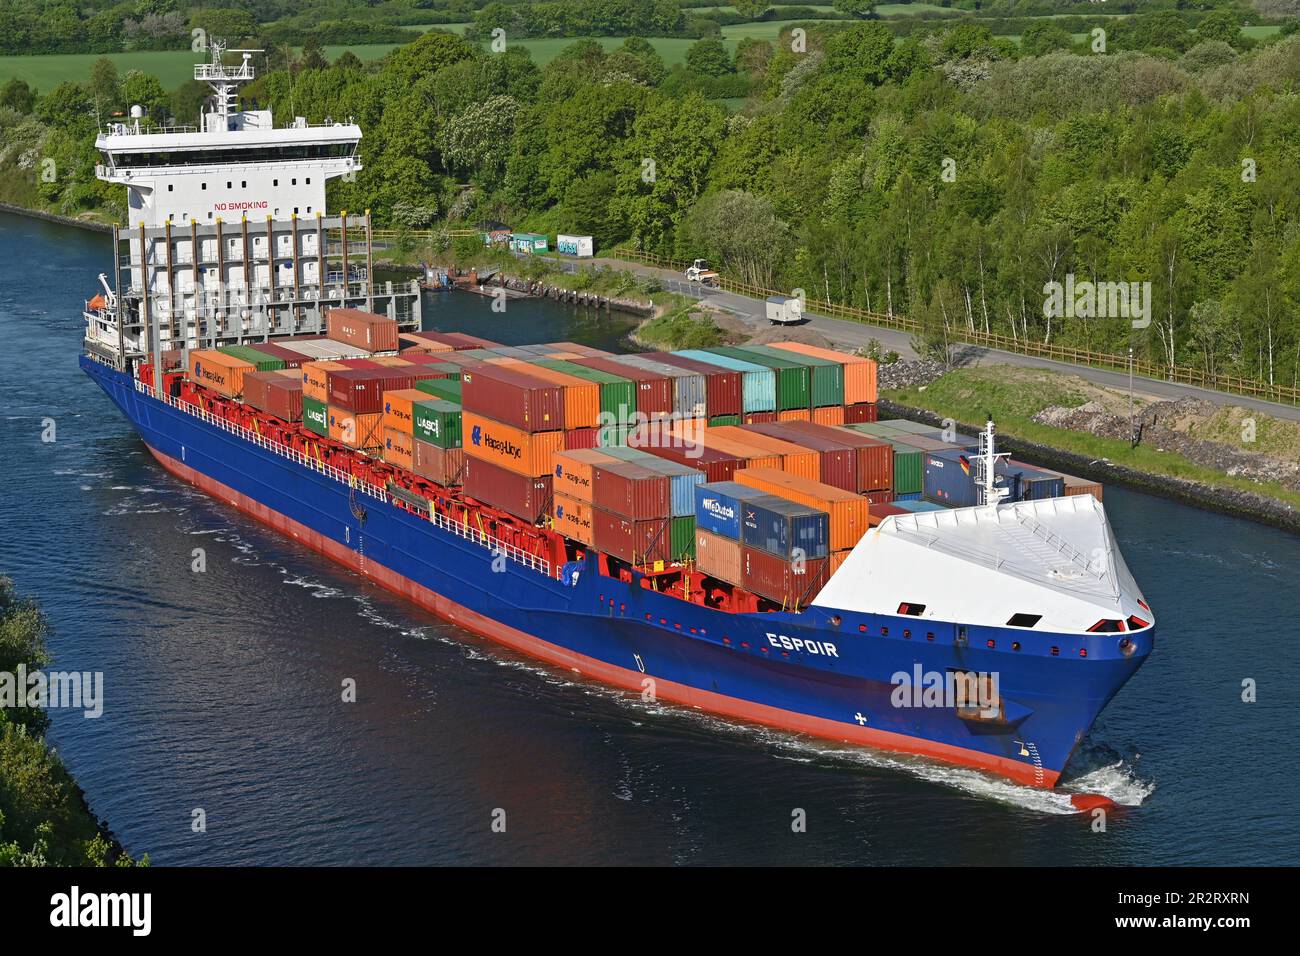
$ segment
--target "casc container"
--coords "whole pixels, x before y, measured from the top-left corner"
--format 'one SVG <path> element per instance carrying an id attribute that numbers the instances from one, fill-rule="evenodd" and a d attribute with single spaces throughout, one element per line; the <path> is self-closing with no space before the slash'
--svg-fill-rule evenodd
<path id="1" fill-rule="evenodd" d="M 302 422 L 311 432 L 326 438 L 329 434 L 329 423 L 328 408 L 325 403 L 304 396 L 302 401 L 303 409 Z"/>
<path id="2" fill-rule="evenodd" d="M 858 490 L 858 455 L 856 449 L 844 441 L 798 430 L 798 423 L 784 422 L 775 422 L 745 426 L 745 430 L 767 435 L 812 449 L 819 454 L 819 467 L 817 481 L 854 493 Z"/>
<path id="3" fill-rule="evenodd" d="M 893 444 L 851 429 L 814 423 L 791 423 L 789 431 L 795 434 L 820 437 L 828 441 L 838 441 L 855 449 L 857 487 L 851 490 L 862 492 L 892 489 L 893 480 Z"/>
<path id="4" fill-rule="evenodd" d="M 562 388 L 564 403 L 564 417 L 563 428 L 568 429 L 591 428 L 598 426 L 601 409 L 601 390 L 599 384 L 537 363 L 520 365 L 521 370 L 538 378 L 548 381 Z"/>

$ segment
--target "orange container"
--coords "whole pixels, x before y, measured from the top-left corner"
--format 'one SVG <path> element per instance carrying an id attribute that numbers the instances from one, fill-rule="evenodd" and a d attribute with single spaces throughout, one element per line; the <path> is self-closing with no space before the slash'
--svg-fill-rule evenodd
<path id="1" fill-rule="evenodd" d="M 553 456 L 554 472 L 554 490 L 557 495 L 562 493 L 569 497 L 589 502 L 593 500 L 594 478 L 593 467 L 602 464 L 609 464 L 619 460 L 596 449 L 572 449 L 558 452 Z"/>
<path id="2" fill-rule="evenodd" d="M 745 461 L 748 467 L 762 467 L 780 469 L 783 463 L 779 454 L 757 446 L 749 442 L 723 436 L 718 428 L 701 427 L 704 422 L 701 418 L 655 423 L 666 427 L 671 435 L 676 436 L 682 443 L 697 442 L 702 446 Z"/>
<path id="3" fill-rule="evenodd" d="M 588 546 L 594 546 L 592 515 L 592 505 L 588 502 L 557 493 L 555 493 L 551 510 L 552 525 L 553 529 L 567 538 L 578 541 Z"/>
<path id="4" fill-rule="evenodd" d="M 381 450 L 381 458 L 388 463 L 412 471 L 414 470 L 413 447 L 414 438 L 411 432 L 386 426 L 383 430 L 384 441 Z"/>
<path id="5" fill-rule="evenodd" d="M 701 572 L 725 582 L 738 585 L 742 583 L 741 545 L 739 541 L 697 529 L 695 536 L 695 558 L 696 568 Z"/>
<path id="6" fill-rule="evenodd" d="M 772 343 L 773 347 L 784 349 L 796 353 L 836 362 L 843 366 L 844 374 L 844 400 L 846 405 L 865 403 L 874 403 L 878 401 L 877 364 L 874 360 L 812 345 L 790 342 Z"/>
<path id="7" fill-rule="evenodd" d="M 564 394 L 564 429 L 571 429 L 595 427 L 599 426 L 600 406 L 600 383 L 586 380 L 547 367 L 524 363 L 523 372 L 561 386 Z"/>
<path id="8" fill-rule="evenodd" d="M 409 436 L 413 434 L 413 403 L 434 400 L 434 395 L 417 389 L 401 389 L 385 392 L 383 396 L 384 408 L 384 428 L 389 429 L 396 429 L 404 432 Z"/>
<path id="9" fill-rule="evenodd" d="M 746 486 L 824 511 L 829 515 L 831 552 L 852 549 L 870 527 L 869 516 L 870 504 L 867 498 L 836 487 L 803 478 L 776 469 L 749 468 L 736 471 L 734 480 Z"/>
<path id="10" fill-rule="evenodd" d="M 723 426 L 710 429 L 709 435 L 735 440 L 762 450 L 779 455 L 781 459 L 781 470 L 815 481 L 820 479 L 820 452 L 786 441 L 735 426 Z"/>
<path id="11" fill-rule="evenodd" d="M 197 349 L 189 352 L 188 378 L 191 382 L 205 387 L 222 395 L 233 398 L 240 396 L 243 390 L 243 378 L 246 373 L 256 371 L 256 365 L 215 350 Z"/>
<path id="12" fill-rule="evenodd" d="M 530 477 L 550 476 L 553 470 L 555 453 L 564 451 L 564 431 L 527 432 L 469 411 L 462 411 L 463 446 L 467 456 L 489 462 L 514 473 Z"/>
<path id="13" fill-rule="evenodd" d="M 793 409 L 781 411 L 778 414 L 777 420 L 781 422 L 796 421 L 811 421 L 811 417 L 809 409 Z"/>
<path id="14" fill-rule="evenodd" d="M 389 367 L 409 367 L 415 364 L 408 360 L 395 356 L 377 356 L 371 356 L 371 360 L 378 365 Z"/>
<path id="15" fill-rule="evenodd" d="M 328 404 L 328 373 L 332 371 L 340 371 L 349 367 L 339 362 L 331 361 L 315 361 L 303 363 L 299 370 L 303 380 L 303 395 L 318 402 Z"/>
<path id="16" fill-rule="evenodd" d="M 841 426 L 845 424 L 844 406 L 823 406 L 812 410 L 811 419 L 814 423 L 832 426 Z"/>
<path id="17" fill-rule="evenodd" d="M 357 414 L 345 409 L 332 405 L 327 408 L 330 438 L 355 449 L 380 448 L 383 443 L 382 423 L 383 417 L 382 413 Z"/>
<path id="18" fill-rule="evenodd" d="M 828 577 L 836 572 L 842 565 L 852 551 L 851 549 L 845 550 L 832 552 L 829 557 Z"/>

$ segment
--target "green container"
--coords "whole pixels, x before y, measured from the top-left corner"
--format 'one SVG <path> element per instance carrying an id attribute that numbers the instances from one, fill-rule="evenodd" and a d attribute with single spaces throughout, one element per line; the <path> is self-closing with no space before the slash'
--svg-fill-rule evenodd
<path id="1" fill-rule="evenodd" d="M 718 415 L 708 419 L 708 427 L 737 426 L 741 425 L 742 421 L 741 416 L 737 415 Z"/>
<path id="2" fill-rule="evenodd" d="M 328 413 L 326 403 L 304 396 L 303 400 L 303 424 L 311 431 L 324 437 L 328 437 Z"/>
<path id="3" fill-rule="evenodd" d="M 435 398 L 459 404 L 461 401 L 462 383 L 459 377 L 454 379 L 428 379 L 416 381 L 414 387 L 429 394 Z"/>
<path id="4" fill-rule="evenodd" d="M 858 423 L 843 426 L 869 436 L 889 440 L 898 437 L 901 433 L 891 426 L 879 423 Z"/>
<path id="5" fill-rule="evenodd" d="M 877 423 L 861 423 L 844 426 L 849 429 L 890 443 L 894 449 L 893 459 L 894 463 L 893 489 L 896 494 L 907 494 L 922 491 L 925 452 L 899 439 L 899 433 L 888 426 L 882 426 Z"/>
<path id="6" fill-rule="evenodd" d="M 682 560 L 695 557 L 695 517 L 678 517 L 671 519 L 670 530 L 670 555 L 673 560 Z"/>
<path id="7" fill-rule="evenodd" d="M 550 359 L 540 359 L 533 364 L 563 372 L 586 381 L 598 383 L 600 387 L 601 412 L 606 421 L 625 423 L 633 420 L 636 410 L 637 382 L 602 370 L 593 369 L 564 360 Z"/>
<path id="8" fill-rule="evenodd" d="M 750 345 L 746 349 L 766 355 L 775 359 L 787 358 L 808 368 L 810 376 L 811 407 L 844 406 L 844 370 L 842 364 L 819 357 L 809 356 L 770 346 Z"/>
<path id="9" fill-rule="evenodd" d="M 448 449 L 461 447 L 462 439 L 462 407 L 458 404 L 438 399 L 427 401 L 417 402 L 412 405 L 413 433 L 415 437 L 444 449 Z"/>
<path id="10" fill-rule="evenodd" d="M 486 361 L 489 359 L 500 358 L 502 354 L 494 349 L 479 348 L 479 349 L 462 350 L 452 353 L 458 357 Z"/>
<path id="11" fill-rule="evenodd" d="M 642 450 L 621 446 L 609 446 L 597 449 L 618 460 L 636 463 L 643 462 L 647 459 L 658 461 L 656 457 Z"/>
<path id="12" fill-rule="evenodd" d="M 276 371 L 284 368 L 283 360 L 275 358 L 261 351 L 240 345 L 228 345 L 219 347 L 218 351 L 225 354 L 247 362 L 255 366 L 257 371 Z"/>
<path id="13" fill-rule="evenodd" d="M 779 411 L 811 408 L 810 367 L 786 356 L 772 356 L 765 354 L 757 346 L 744 348 L 732 347 L 717 347 L 706 351 L 773 369 L 776 377 L 776 404 Z M 783 350 L 770 350 L 778 352 Z"/>
<path id="14" fill-rule="evenodd" d="M 629 434 L 633 426 L 620 424 L 599 426 L 597 436 L 597 448 L 620 447 L 626 447 Z"/>

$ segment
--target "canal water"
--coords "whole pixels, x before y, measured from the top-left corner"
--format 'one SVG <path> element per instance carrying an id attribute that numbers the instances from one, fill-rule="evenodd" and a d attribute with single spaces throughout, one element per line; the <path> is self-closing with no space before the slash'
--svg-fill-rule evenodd
<path id="1" fill-rule="evenodd" d="M 103 394 L 79 371 L 80 309 L 108 265 L 109 241 L 98 235 L 0 213 L 0 434 L 4 479 L 0 510 L 0 570 L 45 606 L 57 667 L 105 674 L 104 716 L 54 711 L 51 737 L 98 813 L 131 851 L 163 864 L 601 864 L 1207 864 L 1300 862 L 1294 710 L 1300 674 L 1300 537 L 1110 486 L 1105 501 L 1125 555 L 1159 619 L 1156 653 L 1103 714 L 1071 770 L 1071 788 L 1107 794 L 1123 804 L 1100 833 L 1063 798 L 920 761 L 820 743 L 640 701 L 538 665 L 440 622 L 165 475 Z M 561 339 L 616 346 L 629 329 L 622 321 L 542 301 L 511 301 L 504 315 L 490 312 L 490 300 L 457 293 L 430 301 L 430 323 L 511 343 Z M 342 705 L 341 684 L 355 679 L 359 702 Z M 195 547 L 206 552 L 207 573 L 191 571 Z M 806 812 L 807 833 L 791 832 L 796 809 Z M 55 421 L 56 441 L 40 441 L 46 418 Z M 1256 702 L 1242 702 L 1243 682 L 1254 682 Z M 201 808 L 207 832 L 194 833 L 190 822 Z M 506 833 L 491 830 L 497 810 L 505 812 Z"/>

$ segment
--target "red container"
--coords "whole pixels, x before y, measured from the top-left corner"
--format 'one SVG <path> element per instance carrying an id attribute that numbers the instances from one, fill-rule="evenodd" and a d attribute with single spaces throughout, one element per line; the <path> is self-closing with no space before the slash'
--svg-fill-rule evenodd
<path id="1" fill-rule="evenodd" d="M 602 371 L 637 382 L 637 412 L 649 419 L 670 416 L 674 413 L 674 380 L 667 376 L 619 362 L 616 357 L 584 357 L 571 360 L 576 364 Z"/>
<path id="2" fill-rule="evenodd" d="M 413 353 L 400 355 L 400 357 L 416 366 L 437 374 L 429 377 L 451 378 L 458 377 L 462 370 L 460 365 L 447 362 L 439 355 Z"/>
<path id="3" fill-rule="evenodd" d="M 244 375 L 243 398 L 245 404 L 270 414 L 284 421 L 300 421 L 302 417 L 303 383 L 301 377 L 285 375 L 277 371 L 264 372 L 249 372 Z"/>
<path id="4" fill-rule="evenodd" d="M 613 514 L 598 508 L 592 508 L 592 519 L 594 544 L 597 549 L 636 566 L 645 566 L 657 561 L 667 561 L 670 548 L 670 518 L 661 518 L 639 521 Z"/>
<path id="5" fill-rule="evenodd" d="M 299 368 L 304 361 L 311 361 L 303 354 L 283 347 L 272 342 L 265 343 L 249 343 L 248 346 L 271 357 L 282 361 L 285 368 Z"/>
<path id="6" fill-rule="evenodd" d="M 755 548 L 742 547 L 741 562 L 741 584 L 744 589 L 790 609 L 806 607 L 826 584 L 829 559 L 803 559 L 801 571 L 797 571 L 794 563 Z"/>
<path id="7" fill-rule="evenodd" d="M 444 486 L 460 485 L 465 461 L 463 448 L 445 449 L 419 439 L 413 439 L 413 460 L 412 469 L 417 475 Z"/>
<path id="8" fill-rule="evenodd" d="M 742 421 L 744 425 L 775 423 L 779 421 L 777 411 L 768 411 L 766 412 L 754 412 L 743 414 Z"/>
<path id="9" fill-rule="evenodd" d="M 671 501 L 668 477 L 631 462 L 601 463 L 593 467 L 593 503 L 599 508 L 619 516 L 640 520 L 665 518 L 671 514 Z"/>
<path id="10" fill-rule="evenodd" d="M 529 522 L 537 522 L 548 510 L 552 493 L 552 479 L 549 475 L 542 477 L 528 477 L 507 470 L 484 460 L 467 456 L 464 461 L 463 478 L 464 494 Z"/>
<path id="11" fill-rule="evenodd" d="M 884 503 L 882 504 L 872 504 L 869 516 L 869 523 L 872 528 L 879 525 L 883 519 L 890 516 L 907 515 L 913 513 L 905 509 L 892 504 Z"/>
<path id="12" fill-rule="evenodd" d="M 875 423 L 878 419 L 878 404 L 865 402 L 845 406 L 844 413 L 844 424 Z"/>
<path id="13" fill-rule="evenodd" d="M 383 392 L 411 388 L 416 376 L 404 370 L 380 367 L 372 369 L 349 369 L 327 373 L 328 405 L 359 414 L 383 413 Z"/>
<path id="14" fill-rule="evenodd" d="M 463 333 L 449 332 L 423 331 L 409 334 L 418 338 L 437 344 L 448 346 L 456 351 L 483 348 L 494 348 L 501 347 L 499 343 Z"/>
<path id="15" fill-rule="evenodd" d="M 890 504 L 894 498 L 894 492 L 890 489 L 863 491 L 861 494 L 868 499 L 874 510 L 875 506 L 885 506 Z"/>
<path id="16" fill-rule="evenodd" d="M 793 432 L 811 436 L 818 436 L 829 441 L 839 441 L 855 449 L 857 460 L 857 488 L 851 490 L 862 492 L 893 489 L 893 447 L 890 443 L 852 430 L 809 422 L 794 422 L 789 424 Z"/>
<path id="17" fill-rule="evenodd" d="M 355 308 L 332 308 L 326 312 L 326 324 L 327 334 L 330 339 L 352 345 L 372 352 L 383 351 L 395 351 L 398 347 L 398 330 L 396 321 L 387 317 Z"/>
<path id="18" fill-rule="evenodd" d="M 591 449 L 596 447 L 600 429 L 594 428 L 569 429 L 565 434 L 565 450 Z"/>
<path id="19" fill-rule="evenodd" d="M 573 342 L 563 341 L 552 343 L 544 343 L 553 351 L 561 351 L 587 357 L 608 357 L 614 353 Z"/>
<path id="20" fill-rule="evenodd" d="M 348 359 L 338 359 L 336 363 L 350 369 L 378 369 L 387 367 L 368 358 L 346 358 Z"/>
<path id="21" fill-rule="evenodd" d="M 711 418 L 718 415 L 740 415 L 742 408 L 742 373 L 678 355 L 671 352 L 643 353 L 642 357 L 704 375 L 706 392 L 706 415 Z"/>
<path id="22" fill-rule="evenodd" d="M 528 432 L 555 431 L 563 428 L 564 412 L 564 391 L 563 387 L 520 371 L 517 366 L 484 365 L 462 371 L 462 403 L 463 409 Z"/>
<path id="23" fill-rule="evenodd" d="M 694 454 L 689 453 L 687 449 L 679 446 L 658 446 L 637 444 L 636 448 L 660 458 L 690 467 L 703 472 L 708 482 L 733 480 L 736 470 L 745 467 L 746 462 L 734 456 L 711 448 L 697 447 Z"/>
<path id="24" fill-rule="evenodd" d="M 855 449 L 846 442 L 800 431 L 797 426 L 808 424 L 801 422 L 773 422 L 746 427 L 758 432 L 815 450 L 819 453 L 819 482 L 855 493 L 859 492 L 858 483 L 858 457 Z"/>

